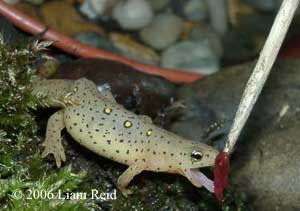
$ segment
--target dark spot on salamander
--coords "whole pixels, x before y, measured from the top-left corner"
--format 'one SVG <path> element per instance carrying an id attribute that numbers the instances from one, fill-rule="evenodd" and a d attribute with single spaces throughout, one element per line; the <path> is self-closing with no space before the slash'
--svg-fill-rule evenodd
<path id="1" fill-rule="evenodd" d="M 120 151 L 118 150 L 116 150 L 116 153 L 120 153 Z"/>
<path id="2" fill-rule="evenodd" d="M 110 146 L 111 143 L 111 140 L 107 140 L 107 142 Z"/>
<path id="3" fill-rule="evenodd" d="M 128 151 L 127 149 L 126 154 L 129 154 L 129 150 Z"/>

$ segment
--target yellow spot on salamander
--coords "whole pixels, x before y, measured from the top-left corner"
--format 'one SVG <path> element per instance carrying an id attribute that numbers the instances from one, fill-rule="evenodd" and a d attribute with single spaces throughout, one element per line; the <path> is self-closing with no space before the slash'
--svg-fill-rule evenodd
<path id="1" fill-rule="evenodd" d="M 103 112 L 106 114 L 110 114 L 112 111 L 112 109 L 108 108 L 104 108 Z"/>
<path id="2" fill-rule="evenodd" d="M 126 128 L 130 128 L 132 126 L 132 122 L 128 120 L 127 119 L 124 123 L 124 127 Z"/>
<path id="3" fill-rule="evenodd" d="M 146 134 L 148 137 L 151 136 L 153 132 L 152 129 L 149 129 L 146 133 Z"/>

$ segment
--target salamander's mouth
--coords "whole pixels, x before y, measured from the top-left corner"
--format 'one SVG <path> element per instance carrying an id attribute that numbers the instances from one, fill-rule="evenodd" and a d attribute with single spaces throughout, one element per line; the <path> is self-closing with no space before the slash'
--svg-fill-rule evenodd
<path id="1" fill-rule="evenodd" d="M 213 193 L 214 191 L 214 182 L 203 174 L 198 168 L 190 168 L 192 169 L 187 169 L 185 173 L 184 171 L 185 176 L 189 179 L 191 183 L 197 187 L 201 187 L 203 186 L 209 191 Z"/>

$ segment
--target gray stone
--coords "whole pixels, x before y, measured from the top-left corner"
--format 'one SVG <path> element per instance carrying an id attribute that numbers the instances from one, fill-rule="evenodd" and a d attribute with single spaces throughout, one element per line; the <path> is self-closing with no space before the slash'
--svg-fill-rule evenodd
<path id="1" fill-rule="evenodd" d="M 117 54 L 122 53 L 116 48 L 115 48 L 113 44 L 105 38 L 100 36 L 98 33 L 92 32 L 81 32 L 75 36 L 75 38 L 83 43 L 99 48 L 110 51 Z"/>
<path id="2" fill-rule="evenodd" d="M 153 12 L 151 7 L 147 1 L 145 0 L 125 0 L 127 1 L 122 1 L 117 4 L 113 11 L 113 17 L 120 25 L 123 29 L 132 30 L 140 29 L 144 27 L 151 22 L 151 21 L 153 17 Z"/>
<path id="3" fill-rule="evenodd" d="M 81 13 L 88 17 L 90 19 L 104 18 L 107 14 L 107 10 L 109 10 L 115 6 L 120 0 L 84 0 L 79 9 Z"/>
<path id="4" fill-rule="evenodd" d="M 184 13 L 186 18 L 191 21 L 199 21 L 203 20 L 207 18 L 208 12 L 207 5 L 205 0 L 189 0 L 184 6 Z"/>
<path id="5" fill-rule="evenodd" d="M 170 0 L 148 0 L 149 4 L 150 4 L 154 11 L 159 11 L 163 9 L 169 4 Z"/>
<path id="6" fill-rule="evenodd" d="M 212 49 L 218 56 L 218 57 L 222 57 L 223 55 L 223 44 L 221 40 L 220 36 L 211 29 L 208 27 L 197 27 L 193 29 L 192 30 L 189 36 L 189 39 L 195 41 L 206 41 Z"/>
<path id="7" fill-rule="evenodd" d="M 221 35 L 225 35 L 228 31 L 229 26 L 228 25 L 228 19 L 227 0 L 207 0 L 209 17 L 211 27 L 219 34 Z"/>
<path id="8" fill-rule="evenodd" d="M 162 57 L 162 66 L 164 67 L 171 68 L 193 72 L 203 73 L 206 74 L 210 74 L 214 73 L 219 70 L 220 67 L 219 62 L 219 58 L 209 45 L 208 41 L 202 40 L 204 41 L 185 41 L 178 43 L 173 46 L 169 47 L 166 51 L 163 52 Z"/>
<path id="9" fill-rule="evenodd" d="M 147 44 L 152 47 L 156 49 L 161 50 L 166 48 L 176 41 L 178 39 L 183 28 L 183 22 L 179 17 L 171 14 L 165 13 L 156 16 L 151 23 L 151 24 L 144 28 L 140 33 L 140 38 Z"/>

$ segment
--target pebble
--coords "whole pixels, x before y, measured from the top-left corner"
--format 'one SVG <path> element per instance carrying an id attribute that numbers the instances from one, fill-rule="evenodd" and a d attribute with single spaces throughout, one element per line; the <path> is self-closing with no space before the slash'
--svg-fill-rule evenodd
<path id="1" fill-rule="evenodd" d="M 143 63 L 150 64 L 159 64 L 160 58 L 152 49 L 141 44 L 136 41 L 130 37 L 130 36 L 117 33 L 110 33 L 109 36 L 110 40 L 116 48 L 120 51 L 123 56 L 136 60 Z"/>
<path id="2" fill-rule="evenodd" d="M 167 68 L 171 68 L 185 70 L 191 72 L 195 72 L 205 74 L 211 74 L 216 72 L 220 69 L 219 58 L 209 45 L 209 43 L 205 40 L 200 41 L 183 41 L 176 44 L 170 47 L 162 53 L 162 66 Z"/>
<path id="3" fill-rule="evenodd" d="M 207 5 L 205 0 L 189 0 L 184 6 L 184 14 L 187 19 L 191 21 L 200 21 L 206 19 L 208 14 L 207 13 Z"/>
<path id="4" fill-rule="evenodd" d="M 53 0 L 51 1 L 47 1 L 38 8 L 38 14 L 39 20 L 49 27 L 59 31 L 66 35 L 73 36 L 78 34 L 78 33 L 91 31 L 96 32 L 101 35 L 104 35 L 105 33 L 104 29 L 98 24 L 90 22 L 83 17 L 76 9 L 70 1 Z M 32 10 L 35 11 L 37 10 Z"/>
<path id="5" fill-rule="evenodd" d="M 149 3 L 154 11 L 159 11 L 165 8 L 170 2 L 170 0 L 148 0 Z"/>
<path id="6" fill-rule="evenodd" d="M 79 9 L 81 13 L 85 15 L 90 19 L 96 19 L 105 16 L 106 13 L 109 8 L 111 8 L 117 4 L 120 0 L 85 0 L 81 5 Z"/>
<path id="7" fill-rule="evenodd" d="M 175 15 L 166 13 L 163 13 L 156 16 L 151 23 L 151 24 L 146 27 L 141 31 L 140 32 L 140 38 L 148 45 L 158 50 L 162 50 L 166 48 L 175 42 L 179 37 L 183 29 L 183 22 L 180 17 L 179 17 Z"/>
<path id="8" fill-rule="evenodd" d="M 189 39 L 195 41 L 206 41 L 210 44 L 209 45 L 219 58 L 223 56 L 223 44 L 221 40 L 220 36 L 211 29 L 208 27 L 203 26 L 199 26 L 192 29 L 189 35 Z"/>
<path id="9" fill-rule="evenodd" d="M 113 17 L 120 25 L 123 29 L 130 30 L 135 30 L 140 29 L 144 27 L 151 22 L 151 21 L 153 17 L 153 12 L 151 7 L 147 1 L 145 0 L 126 0 L 128 1 L 123 1 L 118 3 L 114 9 L 113 12 Z"/>
<path id="10" fill-rule="evenodd" d="M 103 2 L 102 0 L 98 1 L 97 8 L 94 8 L 92 5 L 93 0 L 85 0 L 81 5 L 79 9 L 81 13 L 88 17 L 90 19 L 95 19 L 99 16 L 97 15 L 102 15 L 105 9 L 105 0 Z"/>
<path id="11" fill-rule="evenodd" d="M 221 35 L 225 35 L 228 31 L 228 21 L 227 0 L 207 0 L 208 10 L 209 18 L 211 26 L 217 33 Z"/>
<path id="12" fill-rule="evenodd" d="M 108 40 L 102 36 L 95 32 L 82 32 L 73 37 L 83 43 L 90 45 L 94 47 L 102 49 L 115 53 L 120 53 L 117 48 L 115 48 L 113 44 Z"/>

